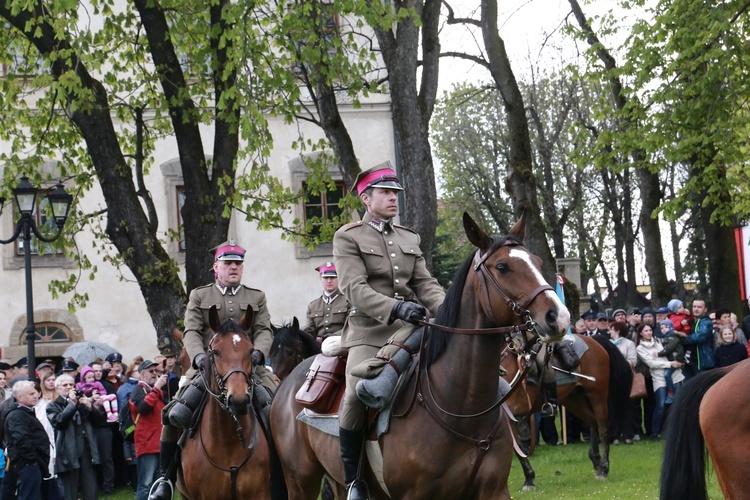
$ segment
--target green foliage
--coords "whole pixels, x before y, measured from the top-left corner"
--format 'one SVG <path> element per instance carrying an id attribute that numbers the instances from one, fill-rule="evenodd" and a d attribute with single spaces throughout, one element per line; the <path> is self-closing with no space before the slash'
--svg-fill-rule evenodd
<path id="1" fill-rule="evenodd" d="M 691 201 L 691 193 L 701 193 L 701 204 L 715 206 L 711 221 L 724 225 L 734 225 L 735 217 L 746 218 L 750 213 L 750 204 L 747 194 L 750 190 L 747 175 L 748 130 L 750 125 L 748 62 L 749 45 L 747 39 L 748 18 L 744 2 L 702 2 L 693 0 L 659 1 L 646 11 L 650 18 L 637 23 L 634 29 L 623 71 L 631 77 L 634 91 L 639 93 L 642 104 L 634 104 L 633 114 L 641 123 L 638 129 L 638 137 L 631 135 L 631 141 L 638 141 L 651 155 L 651 168 L 656 169 L 670 163 L 685 165 L 689 168 L 690 176 L 674 198 L 662 207 L 665 212 L 675 214 Z"/>
<path id="2" fill-rule="evenodd" d="M 37 167 L 50 158 L 57 160 L 61 176 L 72 186 L 78 200 L 98 182 L 91 151 L 71 119 L 75 115 L 94 115 L 105 110 L 116 124 L 117 151 L 109 151 L 106 168 L 114 168 L 125 181 L 147 175 L 153 166 L 153 151 L 160 140 L 174 136 L 178 141 L 207 141 L 198 148 L 222 162 L 208 165 L 200 158 L 181 158 L 182 169 L 195 169 L 209 183 L 209 165 L 217 179 L 213 192 L 198 200 L 204 208 L 221 199 L 225 218 L 236 208 L 261 229 L 280 228 L 288 238 L 302 237 L 309 246 L 329 239 L 340 220 L 328 221 L 318 236 L 309 239 L 296 220 L 290 227 L 284 216 L 301 197 L 271 175 L 268 161 L 275 139 L 292 141 L 302 154 L 312 156 L 331 149 L 330 143 L 294 137 L 273 138 L 268 117 L 282 116 L 288 124 L 300 119 L 318 123 L 316 110 L 310 108 L 319 84 L 332 86 L 339 100 L 357 106 L 360 97 L 383 90 L 370 35 L 366 35 L 363 20 L 388 24 L 409 13 L 391 13 L 386 6 L 362 1 L 230 2 L 208 3 L 191 0 L 122 3 L 111 0 L 93 0 L 84 7 L 76 0 L 52 0 L 43 4 L 44 15 L 37 15 L 38 4 L 12 0 L 0 9 L 0 14 L 11 22 L 0 31 L 0 62 L 12 70 L 0 82 L 0 139 L 7 145 L 0 152 L 3 175 L 2 192 L 8 194 L 18 173 L 23 171 L 36 183 L 42 180 Z M 84 230 L 107 242 L 106 211 L 97 206 L 91 213 L 76 213 L 66 228 L 66 244 L 84 273 L 96 271 L 80 249 L 74 249 L 73 235 Z M 169 260 L 158 265 L 133 270 L 145 286 L 160 283 L 178 287 L 176 262 Z M 136 252 L 97 243 L 91 250 L 116 267 L 131 264 Z M 137 172 L 134 158 L 138 152 L 134 124 L 136 111 L 143 111 L 144 123 L 141 170 Z M 51 283 L 55 295 L 73 292 L 80 275 Z M 312 166 L 311 178 L 321 178 L 334 159 L 322 154 Z M 189 137 L 184 131 L 196 125 L 214 126 L 215 137 Z M 165 23 L 143 24 L 140 9 L 149 9 L 151 20 L 163 14 Z M 215 224 L 215 213 L 204 209 L 195 224 Z M 85 297 L 74 295 L 70 305 L 85 305 Z M 239 150 L 222 149 L 233 143 L 233 135 L 239 140 Z M 98 109 L 103 95 L 109 109 Z M 88 75 L 99 81 L 93 86 Z"/>

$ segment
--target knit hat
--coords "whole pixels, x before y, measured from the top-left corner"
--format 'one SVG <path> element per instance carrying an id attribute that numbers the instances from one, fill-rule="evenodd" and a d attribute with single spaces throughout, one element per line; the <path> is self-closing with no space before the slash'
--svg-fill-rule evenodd
<path id="1" fill-rule="evenodd" d="M 80 378 L 82 382 L 86 380 L 85 379 L 86 376 L 89 372 L 93 372 L 93 369 L 89 366 L 84 366 L 84 367 L 81 371 Z"/>
<path id="2" fill-rule="evenodd" d="M 674 330 L 674 326 L 672 321 L 668 319 L 666 319 L 662 321 L 661 320 L 660 325 L 662 325 L 667 326 L 669 331 L 670 331 Z"/>
<path id="3" fill-rule="evenodd" d="M 670 300 L 667 307 L 672 313 L 676 313 L 678 309 L 683 303 L 681 300 L 677 299 L 673 299 L 671 300 Z"/>

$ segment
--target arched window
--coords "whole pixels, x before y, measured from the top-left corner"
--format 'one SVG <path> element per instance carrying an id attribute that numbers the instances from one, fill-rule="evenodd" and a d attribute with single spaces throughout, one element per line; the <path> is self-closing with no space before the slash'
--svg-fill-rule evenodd
<path id="1" fill-rule="evenodd" d="M 72 342 L 72 334 L 66 325 L 59 323 L 48 322 L 46 323 L 40 323 L 35 325 L 35 345 L 44 343 L 48 344 L 62 342 Z M 27 342 L 26 333 L 25 331 L 21 333 L 20 340 L 20 344 L 25 345 Z"/>

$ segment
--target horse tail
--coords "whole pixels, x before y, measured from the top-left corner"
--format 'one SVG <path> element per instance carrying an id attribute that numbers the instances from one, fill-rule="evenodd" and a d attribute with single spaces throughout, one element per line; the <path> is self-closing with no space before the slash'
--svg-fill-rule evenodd
<path id="1" fill-rule="evenodd" d="M 683 384 L 682 388 L 678 391 L 672 404 L 667 419 L 660 482 L 660 499 L 689 498 L 696 500 L 708 499 L 705 474 L 706 468 L 704 438 L 700 430 L 699 413 L 700 404 L 707 391 L 717 383 L 729 370 L 718 369 L 701 373 Z"/>
<path id="2" fill-rule="evenodd" d="M 612 406 L 610 410 L 622 415 L 628 410 L 630 404 L 630 393 L 632 382 L 633 372 L 629 364 L 618 348 L 606 337 L 602 335 L 594 335 L 591 338 L 597 341 L 606 351 L 609 357 L 609 375 L 608 400 Z"/>

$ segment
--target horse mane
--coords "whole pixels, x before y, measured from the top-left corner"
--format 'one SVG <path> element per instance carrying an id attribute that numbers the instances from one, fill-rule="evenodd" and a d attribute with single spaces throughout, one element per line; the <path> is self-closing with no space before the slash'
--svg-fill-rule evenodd
<path id="1" fill-rule="evenodd" d="M 466 281 L 473 264 L 475 253 L 471 253 L 457 271 L 452 283 L 447 292 L 444 303 L 440 306 L 436 320 L 437 324 L 450 327 L 455 327 L 459 316 L 462 296 Z M 423 354 L 424 366 L 428 367 L 437 360 L 447 347 L 453 334 L 430 327 L 427 345 Z M 514 244 L 523 246 L 522 242 L 514 236 L 506 236 L 504 237 L 494 237 L 493 242 L 488 251 L 490 254 L 510 241 Z"/>
<path id="2" fill-rule="evenodd" d="M 287 323 L 279 327 L 274 327 L 273 341 L 271 346 L 270 355 L 272 356 L 283 347 L 290 347 L 299 340 L 302 344 L 306 357 L 314 354 L 318 354 L 322 351 L 320 345 L 315 337 L 300 329 L 294 330 L 291 323 Z"/>

